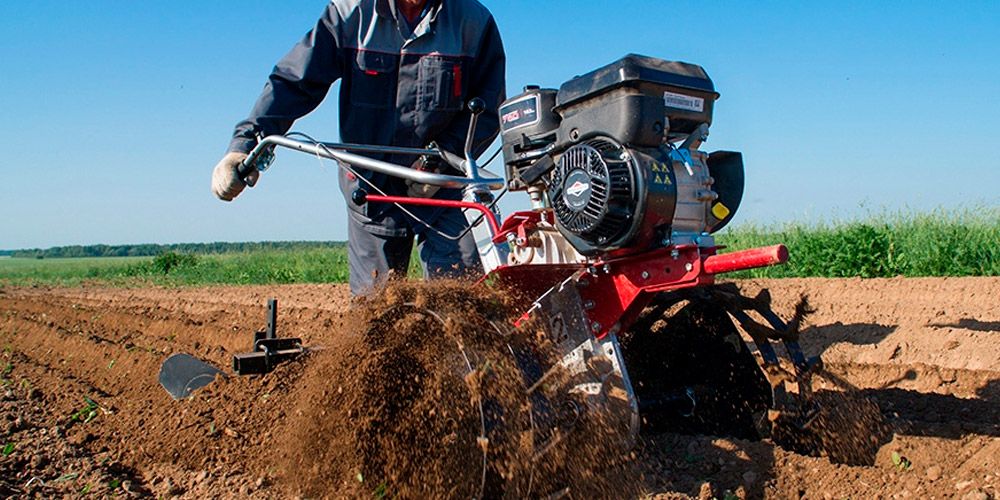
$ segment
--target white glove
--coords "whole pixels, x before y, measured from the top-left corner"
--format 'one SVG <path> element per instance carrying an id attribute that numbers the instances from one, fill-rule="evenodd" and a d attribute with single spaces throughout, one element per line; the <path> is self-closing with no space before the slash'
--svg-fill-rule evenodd
<path id="1" fill-rule="evenodd" d="M 242 162 L 246 159 L 248 155 L 244 153 L 231 152 L 226 154 L 222 160 L 215 166 L 212 176 L 212 191 L 215 196 L 221 200 L 226 201 L 231 201 L 239 195 L 247 185 L 254 186 L 259 178 L 259 171 L 253 170 L 248 177 L 246 182 L 239 178 L 237 171 Z"/>

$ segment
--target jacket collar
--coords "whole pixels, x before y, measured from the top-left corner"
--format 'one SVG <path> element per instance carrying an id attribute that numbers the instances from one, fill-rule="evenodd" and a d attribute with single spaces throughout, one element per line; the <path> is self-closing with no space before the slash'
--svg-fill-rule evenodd
<path id="1" fill-rule="evenodd" d="M 399 21 L 398 14 L 395 0 L 376 0 L 376 13 L 380 16 L 393 21 Z M 429 6 L 427 17 L 429 21 L 429 24 L 434 22 L 442 7 L 443 0 L 428 0 Z"/>

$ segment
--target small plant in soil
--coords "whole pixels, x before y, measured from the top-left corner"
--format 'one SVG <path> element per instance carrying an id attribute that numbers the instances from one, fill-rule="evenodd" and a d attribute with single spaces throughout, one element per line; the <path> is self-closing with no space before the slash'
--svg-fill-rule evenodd
<path id="1" fill-rule="evenodd" d="M 901 471 L 905 471 L 909 470 L 912 466 L 912 462 L 908 459 L 897 452 L 892 452 L 892 461 L 896 468 Z"/>
<path id="2" fill-rule="evenodd" d="M 2 452 L 3 456 L 5 457 L 9 456 L 14 452 L 15 448 L 15 444 L 13 442 L 9 442 L 3 447 Z"/>
<path id="3" fill-rule="evenodd" d="M 85 405 L 71 415 L 70 420 L 74 422 L 78 421 L 86 424 L 93 420 L 98 415 L 98 411 L 100 407 L 95 401 L 84 395 L 84 401 Z"/>

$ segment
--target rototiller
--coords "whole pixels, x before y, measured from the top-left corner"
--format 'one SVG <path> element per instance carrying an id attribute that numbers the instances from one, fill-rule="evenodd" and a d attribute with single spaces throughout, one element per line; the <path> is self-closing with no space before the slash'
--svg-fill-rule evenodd
<path id="1" fill-rule="evenodd" d="M 333 160 L 363 180 L 365 170 L 402 178 L 409 182 L 464 190 L 462 201 L 392 196 L 364 186 L 351 197 L 354 204 L 392 203 L 402 207 L 431 206 L 465 210 L 483 264 L 483 283 L 516 294 L 525 301 L 524 313 L 506 328 L 539 327 L 558 354 L 557 362 L 547 364 L 532 357 L 529 349 L 511 349 L 523 365 L 537 451 L 541 455 L 591 411 L 611 415 L 633 436 L 643 424 L 748 437 L 767 436 L 775 426 L 804 427 L 816 410 L 810 401 L 810 377 L 819 360 L 806 360 L 797 342 L 799 322 L 808 311 L 804 302 L 788 324 L 771 311 L 767 293 L 745 298 L 733 285 L 715 285 L 715 275 L 784 263 L 789 257 L 784 245 L 721 254 L 713 235 L 733 219 L 744 195 L 743 155 L 733 151 L 703 152 L 718 94 L 700 66 L 633 55 L 567 82 L 557 90 L 529 86 L 499 109 L 506 180 L 480 168 L 472 153 L 477 117 L 484 109 L 480 99 L 470 101 L 471 121 L 463 160 L 434 148 L 418 149 L 316 142 L 300 134 L 264 137 L 244 163 L 240 175 L 267 168 L 278 146 Z M 253 354 L 236 356 L 237 373 L 261 373 L 302 351 L 295 339 L 277 339 L 272 330 L 257 337 Z M 422 171 L 369 158 L 364 153 L 440 157 L 465 174 L 461 176 Z M 525 191 L 532 206 L 501 220 L 496 205 L 495 192 Z M 573 380 L 557 398 L 532 393 L 560 372 Z M 781 362 L 772 342 L 782 342 L 789 359 Z M 386 314 L 435 314 L 415 307 Z M 743 328 L 758 355 L 743 341 L 732 319 Z"/>

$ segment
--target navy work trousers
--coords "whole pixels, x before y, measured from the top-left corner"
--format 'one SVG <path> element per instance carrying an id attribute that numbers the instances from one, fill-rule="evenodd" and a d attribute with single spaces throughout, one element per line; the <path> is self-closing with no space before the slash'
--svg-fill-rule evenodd
<path id="1" fill-rule="evenodd" d="M 479 257 L 471 231 L 456 241 L 447 237 L 455 237 L 465 232 L 468 224 L 462 209 L 442 209 L 433 219 L 426 221 L 435 231 L 408 217 L 412 231 L 416 238 L 425 279 L 475 277 L 482 273 Z M 348 216 L 348 253 L 351 293 L 355 296 L 369 295 L 391 278 L 406 278 L 414 242 L 414 236 L 383 236 L 367 231 L 362 224 Z"/>

